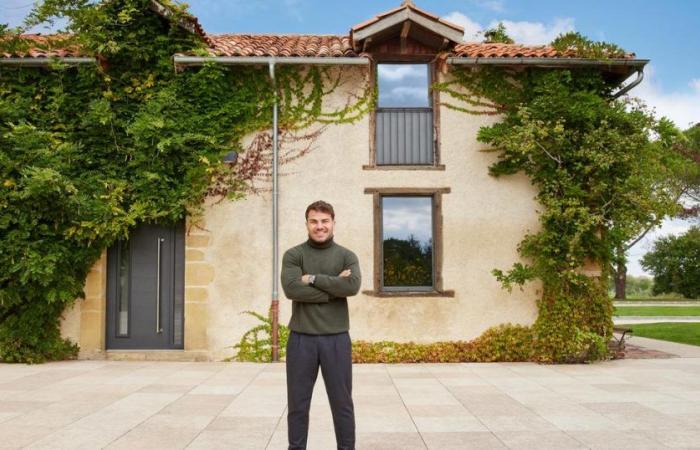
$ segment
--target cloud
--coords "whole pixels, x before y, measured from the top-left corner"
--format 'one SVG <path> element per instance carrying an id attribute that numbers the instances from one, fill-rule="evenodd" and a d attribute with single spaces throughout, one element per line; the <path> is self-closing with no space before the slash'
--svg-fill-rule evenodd
<path id="1" fill-rule="evenodd" d="M 427 88 L 415 87 L 401 86 L 393 88 L 390 92 L 386 97 L 405 101 L 409 99 L 415 99 L 422 100 L 427 98 Z"/>
<path id="2" fill-rule="evenodd" d="M 560 34 L 575 30 L 573 18 L 558 18 L 549 24 L 538 22 L 499 20 L 491 21 L 486 27 L 468 17 L 468 16 L 458 11 L 454 11 L 443 17 L 446 20 L 452 22 L 464 28 L 464 41 L 479 41 L 483 39 L 483 30 L 493 28 L 500 22 L 505 26 L 506 33 L 518 43 L 530 45 L 543 44 L 549 43 Z"/>
<path id="3" fill-rule="evenodd" d="M 464 14 L 455 10 L 442 18 L 460 26 L 464 29 L 464 41 L 474 41 L 481 40 L 481 35 L 479 34 L 483 28 L 480 24 L 472 20 Z"/>
<path id="4" fill-rule="evenodd" d="M 384 239 L 391 238 L 405 239 L 412 235 L 421 242 L 426 243 L 432 238 L 432 213 L 430 199 L 415 199 L 385 198 L 383 208 L 383 217 L 382 226 Z"/>
<path id="5" fill-rule="evenodd" d="M 383 80 L 392 81 L 402 81 L 407 78 L 422 78 L 427 79 L 427 73 L 425 65 L 419 65 L 379 64 L 378 67 L 379 77 Z"/>
<path id="6" fill-rule="evenodd" d="M 653 65 L 647 65 L 645 69 L 645 78 L 639 86 L 630 91 L 631 96 L 641 98 L 649 106 L 655 109 L 656 115 L 659 117 L 664 116 L 669 118 L 678 126 L 682 129 L 688 128 L 691 125 L 700 122 L 700 79 L 693 79 L 688 82 L 689 89 L 682 91 L 676 91 L 668 92 L 663 90 L 657 79 L 655 69 Z"/>
<path id="7" fill-rule="evenodd" d="M 698 78 L 694 78 L 696 79 L 692 79 L 689 83 L 689 86 L 694 90 L 699 93 L 700 93 L 700 79 Z"/>
<path id="8" fill-rule="evenodd" d="M 574 29 L 574 18 L 556 18 L 553 23 L 546 25 L 540 22 L 517 21 L 517 22 L 505 20 L 501 21 L 505 27 L 507 33 L 515 42 L 529 45 L 546 44 L 552 41 L 560 34 L 576 30 Z M 493 21 L 489 25 L 489 29 L 498 25 L 499 21 Z"/>

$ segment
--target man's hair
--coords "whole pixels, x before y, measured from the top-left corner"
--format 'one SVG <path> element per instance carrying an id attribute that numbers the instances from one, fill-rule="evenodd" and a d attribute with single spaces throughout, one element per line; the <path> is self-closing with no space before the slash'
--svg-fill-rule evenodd
<path id="1" fill-rule="evenodd" d="M 309 211 L 313 210 L 319 212 L 327 213 L 331 215 L 333 220 L 335 216 L 333 206 L 325 201 L 320 200 L 312 203 L 307 207 L 305 214 L 305 219 L 308 220 Z"/>

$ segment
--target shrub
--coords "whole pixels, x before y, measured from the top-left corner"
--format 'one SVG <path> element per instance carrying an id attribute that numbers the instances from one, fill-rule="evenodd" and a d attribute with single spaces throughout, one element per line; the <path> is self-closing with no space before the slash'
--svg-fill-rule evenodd
<path id="1" fill-rule="evenodd" d="M 253 311 L 244 311 L 243 314 L 247 314 L 257 318 L 263 323 L 254 327 L 246 332 L 242 337 L 239 343 L 230 347 L 238 350 L 237 354 L 230 358 L 226 358 L 225 361 L 271 362 L 272 340 L 272 324 L 271 319 Z M 279 323 L 278 329 L 279 341 L 278 343 L 280 359 L 284 358 L 289 334 L 289 328 Z"/>

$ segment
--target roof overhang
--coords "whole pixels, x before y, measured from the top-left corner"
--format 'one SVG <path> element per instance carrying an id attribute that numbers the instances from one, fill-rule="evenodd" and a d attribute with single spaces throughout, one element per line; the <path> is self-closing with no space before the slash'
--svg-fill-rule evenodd
<path id="1" fill-rule="evenodd" d="M 88 57 L 9 57 L 7 58 L 0 58 L 0 65 L 20 66 L 41 67 L 46 67 L 54 63 L 58 62 L 69 65 L 94 64 L 97 62 L 96 58 Z"/>
<path id="2" fill-rule="evenodd" d="M 320 65 L 366 65 L 370 62 L 369 58 L 363 57 L 289 57 L 267 56 L 212 56 L 202 57 L 177 55 L 173 57 L 174 62 L 177 67 L 200 66 L 210 62 L 223 65 L 244 65 L 267 64 L 285 64 Z"/>
<path id="3" fill-rule="evenodd" d="M 400 36 L 402 40 L 411 38 L 430 46 L 443 49 L 449 43 L 458 43 L 462 42 L 464 30 L 459 26 L 452 24 L 416 7 L 410 2 L 405 2 L 402 6 L 379 15 L 375 18 L 351 28 L 350 33 L 354 50 L 366 49 L 370 42 L 374 44 L 392 37 Z"/>
<path id="4" fill-rule="evenodd" d="M 470 57 L 447 57 L 447 64 L 466 66 L 520 67 L 563 68 L 594 68 L 603 72 L 608 79 L 616 83 L 621 83 L 634 73 L 641 71 L 650 60 L 646 59 L 607 59 L 566 58 L 528 57 L 509 57 L 505 58 L 491 57 L 474 58 Z"/>
<path id="5" fill-rule="evenodd" d="M 447 63 L 458 65 L 485 65 L 506 66 L 521 65 L 546 67 L 550 67 L 554 68 L 559 67 L 585 66 L 606 67 L 616 67 L 625 66 L 642 67 L 648 63 L 649 59 L 610 59 L 564 58 L 512 57 L 503 58 L 491 57 L 482 58 L 460 57 L 451 57 L 447 58 Z"/>

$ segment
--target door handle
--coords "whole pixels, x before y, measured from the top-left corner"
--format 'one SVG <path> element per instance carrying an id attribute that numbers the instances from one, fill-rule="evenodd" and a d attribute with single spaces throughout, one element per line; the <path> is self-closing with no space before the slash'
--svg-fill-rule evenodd
<path id="1" fill-rule="evenodd" d="M 165 239 L 158 236 L 157 241 L 157 271 L 156 294 L 156 333 L 159 334 L 163 332 L 160 321 L 160 310 L 161 302 L 160 287 L 161 263 L 162 243 Z"/>

